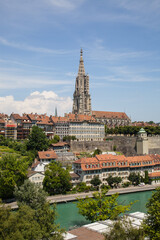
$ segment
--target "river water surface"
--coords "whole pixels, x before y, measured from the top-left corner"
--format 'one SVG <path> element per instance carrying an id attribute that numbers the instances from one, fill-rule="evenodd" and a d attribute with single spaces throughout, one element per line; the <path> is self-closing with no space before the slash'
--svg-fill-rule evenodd
<path id="1" fill-rule="evenodd" d="M 57 221 L 56 221 L 61 227 L 66 229 L 67 231 L 70 227 L 71 228 L 74 226 L 81 226 L 85 224 L 89 223 L 83 216 L 78 213 L 78 209 L 76 205 L 76 202 L 68 202 L 66 203 L 61 203 L 57 204 L 57 212 L 58 214 Z M 133 204 L 130 211 L 129 212 L 141 211 L 146 213 L 147 210 L 145 206 L 148 200 L 151 196 L 152 195 L 152 191 L 147 191 L 143 192 L 139 192 L 135 193 L 123 194 L 118 197 L 118 200 L 119 204 L 127 205 L 128 204 L 137 200 L 137 202 Z"/>

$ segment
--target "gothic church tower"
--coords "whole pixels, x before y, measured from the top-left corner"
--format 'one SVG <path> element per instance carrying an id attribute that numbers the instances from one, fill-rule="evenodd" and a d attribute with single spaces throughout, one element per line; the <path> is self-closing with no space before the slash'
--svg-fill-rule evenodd
<path id="1" fill-rule="evenodd" d="M 72 113 L 77 114 L 82 114 L 91 115 L 91 98 L 89 92 L 89 76 L 84 74 L 86 73 L 85 72 L 83 58 L 83 52 L 81 48 L 80 55 L 80 60 L 78 74 L 76 78 L 75 89 L 73 96 L 73 108 Z"/>

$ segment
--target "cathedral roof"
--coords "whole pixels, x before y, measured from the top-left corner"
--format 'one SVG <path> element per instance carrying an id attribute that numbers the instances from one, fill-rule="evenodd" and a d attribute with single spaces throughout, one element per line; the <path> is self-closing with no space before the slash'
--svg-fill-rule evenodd
<path id="1" fill-rule="evenodd" d="M 129 117 L 125 114 L 127 113 L 121 112 L 114 112 L 100 111 L 92 111 L 92 116 L 94 116 L 96 118 L 107 118 L 111 119 L 109 118 L 125 119 L 129 119 Z"/>

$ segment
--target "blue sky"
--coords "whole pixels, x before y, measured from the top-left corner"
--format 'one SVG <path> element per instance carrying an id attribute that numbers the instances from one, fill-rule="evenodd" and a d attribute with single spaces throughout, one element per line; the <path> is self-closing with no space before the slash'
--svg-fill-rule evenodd
<path id="1" fill-rule="evenodd" d="M 54 0 L 29 0 L 25 1 L 19 0 L 0 0 L 0 112 L 4 112 L 8 113 L 15 112 L 21 113 L 26 112 L 32 112 L 54 114 L 57 105 L 59 115 L 72 110 L 72 98 L 74 90 L 75 80 L 78 70 L 80 54 L 80 48 L 83 48 L 83 54 L 86 73 L 90 75 L 90 90 L 92 101 L 92 109 L 104 111 L 125 111 L 133 121 L 139 120 L 160 122 L 160 0 Z"/>

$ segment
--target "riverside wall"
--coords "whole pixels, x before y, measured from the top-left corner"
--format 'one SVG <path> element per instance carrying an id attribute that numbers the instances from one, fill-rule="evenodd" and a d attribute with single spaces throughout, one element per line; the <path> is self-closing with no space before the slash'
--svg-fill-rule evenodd
<path id="1" fill-rule="evenodd" d="M 94 141 L 78 142 L 74 142 L 76 141 L 71 142 L 71 151 L 76 152 L 91 152 L 95 150 L 97 148 L 101 149 L 103 151 L 113 151 L 115 147 L 116 149 L 116 151 L 120 151 L 121 152 L 126 156 L 132 156 L 137 155 L 136 150 L 136 137 L 132 136 L 107 136 L 107 140 L 106 141 L 98 142 Z M 151 136 L 153 137 L 148 137 L 148 142 L 149 154 L 160 154 L 160 136 Z"/>

